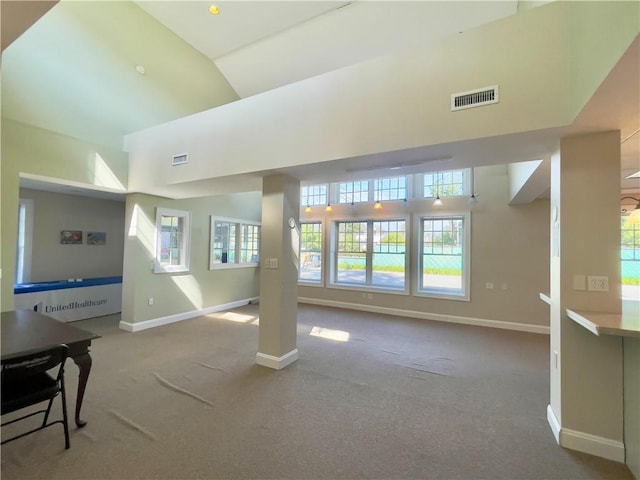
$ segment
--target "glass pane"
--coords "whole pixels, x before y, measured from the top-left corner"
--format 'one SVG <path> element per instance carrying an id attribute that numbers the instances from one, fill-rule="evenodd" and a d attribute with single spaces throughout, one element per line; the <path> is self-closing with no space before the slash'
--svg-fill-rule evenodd
<path id="1" fill-rule="evenodd" d="M 338 230 L 336 280 L 339 283 L 366 284 L 366 276 L 367 260 L 366 256 L 367 238 L 367 222 L 340 222 L 337 224 Z"/>
<path id="2" fill-rule="evenodd" d="M 241 238 L 241 254 L 240 263 L 259 263 L 259 245 L 260 227 L 256 225 L 242 225 L 241 228 L 242 233 Z"/>
<path id="3" fill-rule="evenodd" d="M 621 268 L 622 298 L 626 300 L 637 300 L 640 296 L 640 222 L 634 221 L 628 216 L 621 216 Z"/>
<path id="4" fill-rule="evenodd" d="M 406 242 L 405 221 L 399 220 L 394 220 L 390 221 L 379 221 L 373 222 L 373 231 L 374 237 L 372 263 L 372 285 L 390 288 L 404 289 L 405 281 L 405 260 Z"/>
<path id="5" fill-rule="evenodd" d="M 463 219 L 454 217 L 445 219 L 423 219 L 422 226 L 422 267 L 421 290 L 442 290 L 456 292 L 463 292 L 463 248 L 464 242 Z"/>
<path id="6" fill-rule="evenodd" d="M 389 178 L 380 178 L 375 180 L 374 185 L 374 200 L 378 201 L 393 200 L 403 200 L 407 198 L 406 181 L 406 177 L 391 177 Z"/>
<path id="7" fill-rule="evenodd" d="M 326 205 L 328 202 L 328 196 L 327 187 L 326 183 L 321 185 L 302 186 L 301 191 L 301 205 L 304 207 L 308 206 L 321 205 Z"/>
<path id="8" fill-rule="evenodd" d="M 212 252 L 212 263 L 217 264 L 235 263 L 235 254 L 236 224 L 222 221 L 215 221 L 214 226 L 214 242 Z"/>
<path id="9" fill-rule="evenodd" d="M 183 233 L 183 218 L 178 216 L 161 216 L 161 225 L 160 240 L 161 244 L 160 257 L 160 264 L 164 266 L 178 265 L 182 265 Z"/>
<path id="10" fill-rule="evenodd" d="M 465 187 L 464 176 L 465 170 L 455 170 L 451 171 L 446 171 L 429 173 L 423 176 L 423 194 L 426 198 L 439 196 L 443 197 L 450 196 L 459 196 L 465 194 Z"/>
<path id="11" fill-rule="evenodd" d="M 320 282 L 322 278 L 321 272 L 322 264 L 322 223 L 309 223 L 301 225 L 300 262 L 299 279 L 304 281 L 313 282 Z"/>

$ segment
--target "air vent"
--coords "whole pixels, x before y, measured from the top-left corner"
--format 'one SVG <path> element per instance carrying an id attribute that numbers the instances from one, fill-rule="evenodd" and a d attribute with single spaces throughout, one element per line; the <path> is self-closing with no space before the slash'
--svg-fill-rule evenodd
<path id="1" fill-rule="evenodd" d="M 454 94 L 451 95 L 451 111 L 466 109 L 491 104 L 498 103 L 499 99 L 499 92 L 497 84 L 496 86 L 487 87 L 471 91 Z"/>
<path id="2" fill-rule="evenodd" d="M 189 161 L 188 160 L 186 152 L 185 154 L 177 155 L 173 156 L 172 161 L 172 166 L 176 166 L 185 164 Z"/>

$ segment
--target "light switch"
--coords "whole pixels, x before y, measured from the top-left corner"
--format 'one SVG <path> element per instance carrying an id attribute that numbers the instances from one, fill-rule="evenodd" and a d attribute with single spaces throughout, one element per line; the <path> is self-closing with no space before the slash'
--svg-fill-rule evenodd
<path id="1" fill-rule="evenodd" d="M 277 257 L 275 258 L 270 258 L 269 261 L 269 268 L 272 269 L 278 269 L 278 259 Z"/>

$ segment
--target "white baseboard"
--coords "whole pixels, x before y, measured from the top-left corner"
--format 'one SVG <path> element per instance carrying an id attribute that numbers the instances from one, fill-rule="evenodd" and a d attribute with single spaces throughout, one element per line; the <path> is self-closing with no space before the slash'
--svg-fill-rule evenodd
<path id="1" fill-rule="evenodd" d="M 281 357 L 277 357 L 262 353 L 258 352 L 256 355 L 256 364 L 278 370 L 282 369 L 294 362 L 298 359 L 298 351 L 299 350 L 295 349 Z"/>
<path id="2" fill-rule="evenodd" d="M 216 312 L 240 307 L 256 301 L 259 298 L 257 297 L 240 300 L 228 303 L 204 308 L 158 318 L 133 323 L 121 321 L 118 328 L 131 332 L 135 332 L 176 322 Z"/>
<path id="3" fill-rule="evenodd" d="M 410 310 L 404 310 L 385 307 L 344 302 L 303 297 L 299 297 L 298 301 L 302 303 L 356 310 L 377 313 L 444 322 L 470 325 L 536 333 L 550 335 L 550 328 L 547 326 L 524 324 L 519 323 L 468 317 L 441 314 Z"/>
<path id="4" fill-rule="evenodd" d="M 601 457 L 621 463 L 625 463 L 625 447 L 623 442 L 589 434 L 565 428 L 561 428 L 560 433 L 560 445 L 566 448 L 582 452 Z"/>
<path id="5" fill-rule="evenodd" d="M 561 429 L 560 424 L 555 414 L 552 409 L 550 403 L 547 407 L 547 419 L 557 443 L 560 444 L 560 431 Z"/>
<path id="6" fill-rule="evenodd" d="M 564 448 L 578 451 L 622 463 L 625 463 L 625 447 L 623 442 L 602 437 L 570 429 L 561 427 L 550 405 L 547 406 L 547 419 L 557 443 Z"/>

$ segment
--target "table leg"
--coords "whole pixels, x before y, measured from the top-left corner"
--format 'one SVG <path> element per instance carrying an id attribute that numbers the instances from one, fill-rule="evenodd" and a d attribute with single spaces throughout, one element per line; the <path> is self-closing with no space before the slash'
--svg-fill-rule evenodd
<path id="1" fill-rule="evenodd" d="M 85 426 L 87 422 L 80 419 L 80 412 L 86 387 L 92 363 L 92 360 L 88 352 L 71 357 L 79 369 L 79 376 L 75 414 L 75 422 L 78 428 L 81 428 Z"/>

